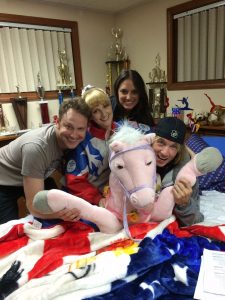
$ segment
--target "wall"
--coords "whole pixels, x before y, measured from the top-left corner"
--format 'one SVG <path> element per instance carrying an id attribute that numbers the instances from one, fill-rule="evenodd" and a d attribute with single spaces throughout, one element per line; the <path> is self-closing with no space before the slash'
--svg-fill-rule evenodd
<path id="1" fill-rule="evenodd" d="M 106 76 L 106 69 L 105 62 L 107 59 L 107 50 L 112 41 L 111 34 L 111 29 L 114 24 L 114 17 L 111 15 L 107 15 L 100 13 L 91 12 L 73 8 L 71 6 L 59 5 L 36 4 L 35 2 L 27 0 L 1 0 L 0 13 L 14 14 L 48 18 L 69 20 L 78 22 L 79 37 L 80 43 L 81 60 L 83 79 L 84 85 L 88 84 L 92 84 L 100 87 L 105 88 Z M 40 110 L 38 102 L 28 102 L 28 127 L 30 128 L 37 127 L 41 123 Z M 12 106 L 11 104 L 4 104 L 3 109 L 6 116 L 9 121 L 11 128 L 19 129 Z M 49 113 L 51 119 L 58 111 L 58 100 L 51 100 L 49 103 Z"/>
<path id="2" fill-rule="evenodd" d="M 124 13 L 117 15 L 116 22 L 124 31 L 124 43 L 130 56 L 131 62 L 131 67 L 139 71 L 144 78 L 145 82 L 149 82 L 149 73 L 155 65 L 155 58 L 158 52 L 161 57 L 161 68 L 165 70 L 167 69 L 167 28 L 166 9 L 175 5 L 186 2 L 181 0 L 151 0 L 146 4 L 130 10 Z M 209 111 L 211 107 L 210 102 L 203 93 L 207 93 L 213 100 L 217 104 L 225 105 L 225 89 L 211 89 L 207 90 L 196 90 L 174 91 L 168 91 L 168 95 L 170 100 L 170 106 L 169 113 L 173 105 L 178 104 L 177 100 L 188 96 L 190 107 L 194 108 L 196 112 L 201 111 Z"/>

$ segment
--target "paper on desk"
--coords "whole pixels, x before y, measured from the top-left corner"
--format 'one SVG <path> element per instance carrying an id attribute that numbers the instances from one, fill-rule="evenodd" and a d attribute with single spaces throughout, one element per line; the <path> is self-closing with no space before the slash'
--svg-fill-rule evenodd
<path id="1" fill-rule="evenodd" d="M 225 252 L 220 251 L 216 251 L 204 249 L 198 280 L 194 296 L 194 299 L 207 300 L 213 300 L 211 299 L 220 300 L 225 300 Z"/>

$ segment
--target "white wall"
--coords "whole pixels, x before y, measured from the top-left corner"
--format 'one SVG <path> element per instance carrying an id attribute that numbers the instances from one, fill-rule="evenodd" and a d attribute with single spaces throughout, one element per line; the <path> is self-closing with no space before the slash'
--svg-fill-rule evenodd
<path id="1" fill-rule="evenodd" d="M 152 0 L 147 3 L 122 13 L 116 16 L 108 15 L 77 9 L 73 9 L 69 6 L 61 5 L 57 5 L 37 4 L 28 0 L 1 0 L 0 13 L 7 13 L 70 20 L 78 22 L 81 56 L 82 72 L 84 85 L 91 84 L 104 88 L 106 79 L 106 69 L 105 62 L 107 59 L 107 51 L 112 42 L 111 29 L 115 24 L 123 29 L 124 34 L 123 39 L 123 43 L 131 59 L 131 68 L 135 69 L 140 72 L 146 82 L 149 81 L 148 74 L 155 65 L 155 58 L 158 52 L 161 57 L 161 66 L 165 71 L 167 67 L 167 36 L 166 13 L 167 8 L 187 1 L 179 0 Z M 213 99 L 216 104 L 220 104 L 225 106 L 225 89 L 211 89 L 203 90 L 168 91 L 171 106 L 178 104 L 177 100 L 188 96 L 190 105 L 196 111 L 209 111 L 211 106 L 208 100 L 204 95 L 205 92 Z M 28 102 L 28 127 L 37 127 L 41 121 L 38 102 Z M 11 104 L 4 104 L 3 109 L 9 120 L 12 127 L 18 126 L 12 109 Z M 58 101 L 51 100 L 49 104 L 50 116 L 51 117 L 58 112 Z"/>

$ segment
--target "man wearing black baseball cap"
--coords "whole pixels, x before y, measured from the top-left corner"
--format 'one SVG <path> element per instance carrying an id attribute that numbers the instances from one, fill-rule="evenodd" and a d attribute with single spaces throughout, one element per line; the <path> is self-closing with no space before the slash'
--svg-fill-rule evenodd
<path id="1" fill-rule="evenodd" d="M 157 172 L 160 176 L 161 180 L 161 189 L 162 189 L 168 186 L 173 186 L 172 191 L 174 197 L 175 205 L 173 212 L 175 215 L 181 226 L 186 226 L 203 221 L 203 216 L 200 211 L 199 206 L 199 191 L 198 180 L 192 187 L 190 180 L 183 178 L 175 179 L 183 166 L 187 167 L 187 171 L 185 174 L 191 173 L 196 170 L 195 165 L 193 168 L 193 163 L 186 164 L 192 159 L 185 144 L 186 127 L 183 121 L 174 117 L 165 117 L 159 121 L 155 129 L 156 137 L 152 145 L 156 155 Z M 205 152 L 200 155 L 198 154 L 198 162 L 201 170 L 208 172 L 216 169 L 220 165 L 222 156 L 217 149 L 210 147 Z M 214 161 L 207 159 L 211 154 L 213 152 Z M 199 175 L 204 172 L 199 172 Z"/>

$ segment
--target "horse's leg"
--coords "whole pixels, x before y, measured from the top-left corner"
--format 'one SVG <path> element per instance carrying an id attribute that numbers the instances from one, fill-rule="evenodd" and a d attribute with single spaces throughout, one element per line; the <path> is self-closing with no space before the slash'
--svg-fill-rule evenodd
<path id="1" fill-rule="evenodd" d="M 158 221 L 156 222 L 162 221 L 170 217 L 172 214 L 173 209 L 175 204 L 174 199 L 172 192 L 173 185 L 168 187 L 164 188 L 160 193 L 157 199 L 154 203 L 153 209 L 151 215 L 150 221 Z"/>
<path id="2" fill-rule="evenodd" d="M 55 189 L 50 190 L 38 192 L 35 196 L 33 200 L 33 204 L 35 208 L 44 213 L 48 213 L 57 212 L 65 208 L 71 209 L 76 208 L 80 213 L 81 218 L 85 219 L 94 223 L 98 226 L 101 232 L 108 233 L 115 233 L 119 231 L 122 227 L 122 225 L 115 215 L 108 210 L 104 208 L 93 205 L 83 199 L 72 195 L 63 191 Z"/>
<path id="3" fill-rule="evenodd" d="M 222 162 L 223 159 L 221 154 L 219 150 L 213 147 L 207 147 L 193 157 L 179 172 L 175 180 L 179 180 L 180 178 L 184 178 L 189 180 L 192 186 L 194 185 L 196 181 L 196 177 L 200 176 L 209 172 L 211 172 L 215 170 L 219 167 Z"/>

